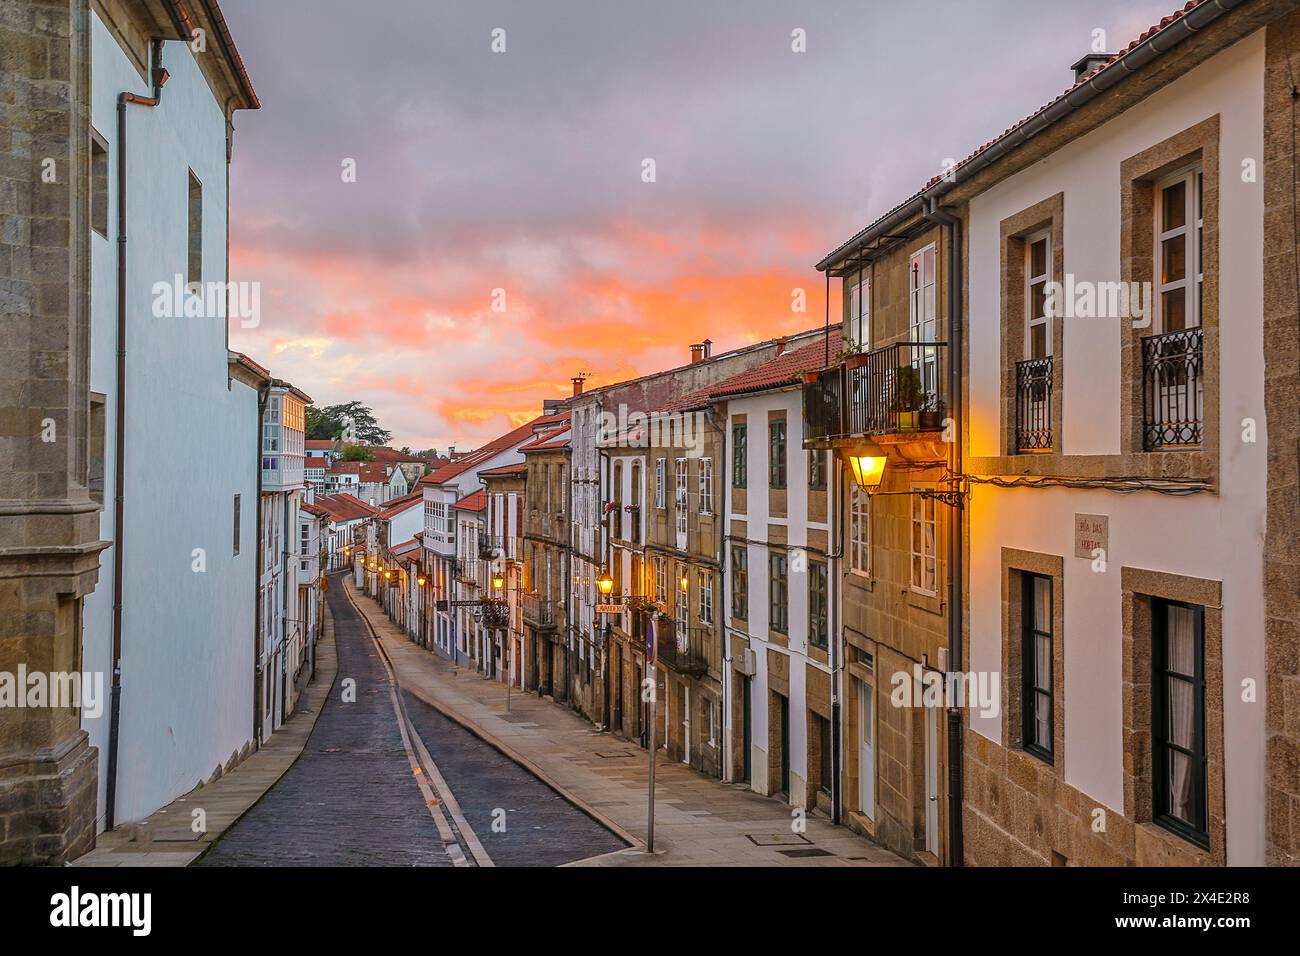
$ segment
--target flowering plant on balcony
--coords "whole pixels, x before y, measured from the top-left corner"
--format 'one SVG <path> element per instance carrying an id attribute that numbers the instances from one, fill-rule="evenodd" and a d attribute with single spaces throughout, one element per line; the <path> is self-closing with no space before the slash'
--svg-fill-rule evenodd
<path id="1" fill-rule="evenodd" d="M 655 614 L 659 620 L 670 620 L 669 615 L 665 607 L 650 597 L 642 596 L 632 596 L 627 602 L 628 610 L 646 614 Z"/>

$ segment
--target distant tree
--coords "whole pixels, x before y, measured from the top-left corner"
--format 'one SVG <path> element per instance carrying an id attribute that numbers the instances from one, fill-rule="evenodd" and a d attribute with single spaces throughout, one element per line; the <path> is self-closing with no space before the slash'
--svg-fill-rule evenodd
<path id="1" fill-rule="evenodd" d="M 347 422 L 352 422 L 357 443 L 368 445 L 384 446 L 391 437 L 391 432 L 381 428 L 371 408 L 356 401 L 327 406 L 318 410 L 309 405 L 306 418 L 307 438 L 336 440 L 341 437 Z"/>
<path id="2" fill-rule="evenodd" d="M 360 445 L 349 445 L 344 448 L 342 456 L 342 460 L 347 461 L 354 461 L 369 462 L 374 460 L 374 455 L 367 447 Z"/>

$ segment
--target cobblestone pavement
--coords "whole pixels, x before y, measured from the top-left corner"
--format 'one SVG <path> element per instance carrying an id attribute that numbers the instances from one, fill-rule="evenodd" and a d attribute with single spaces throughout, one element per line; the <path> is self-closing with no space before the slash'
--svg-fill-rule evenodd
<path id="1" fill-rule="evenodd" d="M 362 620 L 336 580 L 328 594 L 338 652 L 338 679 L 300 758 L 268 793 L 216 843 L 198 865 L 217 866 L 338 865 L 449 866 L 459 858 L 473 860 L 472 853 L 446 846 L 408 759 L 391 694 L 392 683 L 384 663 Z M 622 848 L 626 844 L 522 768 L 421 701 L 403 693 L 403 704 L 414 728 L 486 852 L 497 865 L 554 865 Z M 343 681 L 356 680 L 356 702 L 343 702 Z M 492 829 L 496 810 L 504 811 L 505 831 Z"/>

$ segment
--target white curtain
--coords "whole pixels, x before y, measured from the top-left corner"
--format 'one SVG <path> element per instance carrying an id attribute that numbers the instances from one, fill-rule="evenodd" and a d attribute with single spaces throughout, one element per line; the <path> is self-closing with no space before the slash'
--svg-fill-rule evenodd
<path id="1" fill-rule="evenodd" d="M 1192 609 L 1171 605 L 1167 609 L 1166 670 L 1192 678 L 1195 673 L 1195 616 Z M 1167 677 L 1168 736 L 1169 742 L 1187 750 L 1193 750 L 1195 739 L 1195 693 L 1192 681 L 1171 675 Z M 1191 822 L 1193 818 L 1191 758 L 1181 752 L 1169 751 L 1169 813 L 1177 818 Z"/>

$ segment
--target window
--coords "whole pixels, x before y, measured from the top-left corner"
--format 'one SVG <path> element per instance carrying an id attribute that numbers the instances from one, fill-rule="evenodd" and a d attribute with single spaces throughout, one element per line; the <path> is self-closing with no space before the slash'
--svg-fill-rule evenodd
<path id="1" fill-rule="evenodd" d="M 810 450 L 808 454 L 808 463 L 809 485 L 811 490 L 826 491 L 825 453 L 819 450 Z"/>
<path id="2" fill-rule="evenodd" d="M 1168 333 L 1200 325 L 1203 274 L 1201 269 L 1202 237 L 1203 228 L 1202 175 L 1198 169 L 1184 172 L 1163 183 L 1157 190 L 1157 256 L 1159 333 Z"/>
<path id="3" fill-rule="evenodd" d="M 90 395 L 89 416 L 89 428 L 88 488 L 92 500 L 102 504 L 104 499 L 106 442 L 106 395 L 93 391 Z"/>
<path id="4" fill-rule="evenodd" d="M 909 338 L 912 343 L 934 343 L 937 338 L 936 305 L 937 288 L 936 283 L 936 247 L 933 243 L 910 256 L 909 271 Z M 913 350 L 912 366 L 917 369 L 921 382 L 921 389 L 924 396 L 935 395 L 937 387 L 937 350 L 933 347 Z"/>
<path id="5" fill-rule="evenodd" d="M 684 642 L 689 626 L 690 595 L 688 587 L 682 588 L 680 582 L 686 581 L 689 585 L 689 571 L 685 565 L 679 565 L 676 591 L 677 595 L 675 609 L 675 617 L 676 631 L 679 641 L 679 646 L 684 646 Z"/>
<path id="6" fill-rule="evenodd" d="M 850 493 L 849 528 L 849 563 L 850 571 L 865 575 L 871 575 L 871 542 L 870 499 L 866 492 L 855 485 Z"/>
<path id="7" fill-rule="evenodd" d="M 239 555 L 240 551 L 241 531 L 241 497 L 237 493 L 233 498 L 233 555 Z"/>
<path id="8" fill-rule="evenodd" d="M 706 704 L 707 718 L 708 736 L 707 745 L 712 748 L 717 748 L 718 714 L 718 706 L 716 701 L 709 699 Z"/>
<path id="9" fill-rule="evenodd" d="M 774 489 L 786 489 L 787 477 L 786 454 L 786 423 L 783 418 L 769 422 L 769 486 Z"/>
<path id="10" fill-rule="evenodd" d="M 862 280 L 849 288 L 849 336 L 852 342 L 861 351 L 868 351 L 870 347 L 870 317 L 871 293 L 869 280 Z"/>
<path id="11" fill-rule="evenodd" d="M 665 509 L 666 505 L 666 458 L 659 458 L 656 460 L 655 477 L 655 504 L 658 509 Z"/>
<path id="12" fill-rule="evenodd" d="M 809 645 L 825 650 L 828 645 L 828 588 L 827 565 L 823 562 L 809 560 L 808 567 L 809 593 Z"/>
<path id="13" fill-rule="evenodd" d="M 713 513 L 713 498 L 712 493 L 713 471 L 711 458 L 701 458 L 698 477 L 699 491 L 699 513 L 709 515 Z"/>
<path id="14" fill-rule="evenodd" d="M 97 131 L 91 129 L 90 137 L 91 141 L 90 158 L 91 228 L 101 236 L 107 238 L 109 213 L 108 189 L 109 185 L 109 155 L 106 143 Z"/>
<path id="15" fill-rule="evenodd" d="M 743 545 L 733 545 L 731 549 L 732 582 L 731 613 L 733 618 L 744 620 L 748 618 L 748 585 L 747 548 Z"/>
<path id="16" fill-rule="evenodd" d="M 188 175 L 188 239 L 187 284 L 202 282 L 202 185 L 191 170 Z"/>
<path id="17" fill-rule="evenodd" d="M 676 532 L 680 535 L 686 534 L 688 527 L 688 507 L 689 507 L 687 486 L 688 480 L 688 460 L 684 458 L 677 458 L 675 464 L 675 476 Z"/>
<path id="18" fill-rule="evenodd" d="M 662 558 L 655 558 L 655 597 L 656 601 L 663 605 L 666 601 L 667 584 L 666 573 L 666 561 Z"/>
<path id="19" fill-rule="evenodd" d="M 700 624 L 713 625 L 713 592 L 711 580 L 707 571 L 699 570 L 697 574 L 697 582 Z"/>
<path id="20" fill-rule="evenodd" d="M 1053 684 L 1053 598 L 1051 577 L 1022 572 L 1021 618 L 1023 637 L 1021 670 L 1022 688 L 1022 737 L 1024 750 L 1050 763 L 1053 761 L 1054 715 Z"/>
<path id="21" fill-rule="evenodd" d="M 747 484 L 747 426 L 743 424 L 734 424 L 732 430 L 732 449 L 733 453 L 732 466 L 732 482 L 734 488 L 745 488 Z"/>
<path id="22" fill-rule="evenodd" d="M 936 503 L 934 498 L 926 497 L 914 492 L 911 496 L 911 589 L 920 593 L 933 596 L 937 594 L 937 534 Z"/>
<path id="23" fill-rule="evenodd" d="M 769 584 L 770 619 L 769 625 L 772 630 L 783 634 L 788 633 L 788 578 L 787 557 L 785 553 L 771 553 L 770 558 Z"/>
<path id="24" fill-rule="evenodd" d="M 1152 600 L 1152 684 L 1154 781 L 1153 817 L 1157 823 L 1203 846 L 1208 846 L 1207 807 L 1208 800 L 1206 735 L 1205 731 L 1204 608 L 1166 600 Z"/>
<path id="25" fill-rule="evenodd" d="M 1053 354 L 1053 348 L 1050 318 L 1047 314 L 1047 298 L 1046 291 L 1051 280 L 1051 232 L 1043 232 L 1030 237 L 1026 243 L 1026 359 L 1044 358 Z"/>

